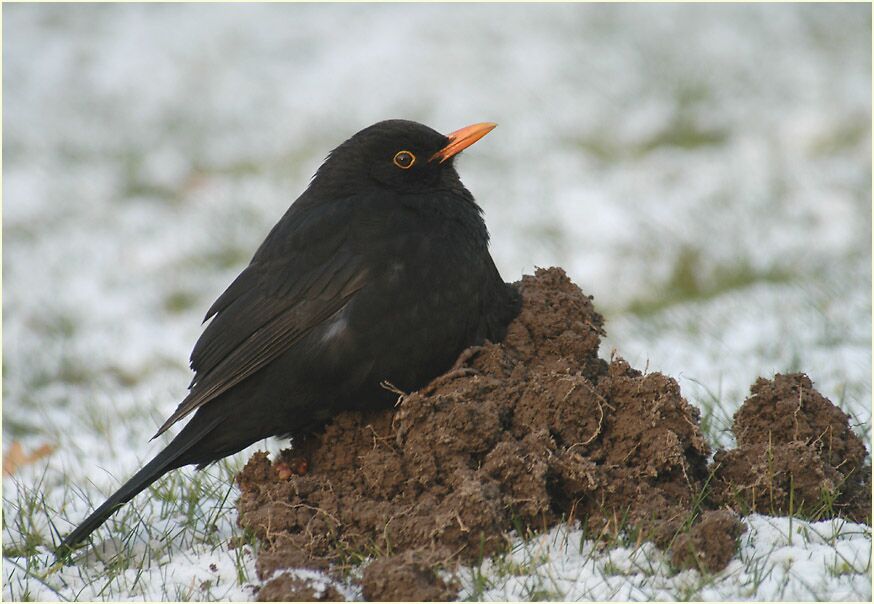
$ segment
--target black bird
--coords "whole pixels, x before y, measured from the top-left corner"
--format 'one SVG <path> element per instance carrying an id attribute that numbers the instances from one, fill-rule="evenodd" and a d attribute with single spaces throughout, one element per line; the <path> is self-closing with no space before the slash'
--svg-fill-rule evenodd
<path id="1" fill-rule="evenodd" d="M 187 395 L 155 436 L 193 412 L 193 417 L 169 444 L 61 542 L 57 552 L 64 556 L 102 524 L 117 509 L 170 470 L 195 463 L 199 469 L 266 437 L 315 431 L 339 411 L 390 405 L 396 396 L 379 385 L 386 381 L 405 391 L 416 390 L 449 368 L 466 346 L 503 339 L 507 325 L 518 313 L 521 303 L 518 292 L 502 280 L 488 251 L 489 236 L 479 207 L 459 179 L 452 158 L 496 127 L 493 123 L 478 123 L 444 135 L 416 122 L 390 119 L 363 129 L 331 152 L 306 189 L 269 233 L 251 261 L 209 309 L 204 320 L 211 320 L 194 347 L 190 361 L 195 374 Z"/>

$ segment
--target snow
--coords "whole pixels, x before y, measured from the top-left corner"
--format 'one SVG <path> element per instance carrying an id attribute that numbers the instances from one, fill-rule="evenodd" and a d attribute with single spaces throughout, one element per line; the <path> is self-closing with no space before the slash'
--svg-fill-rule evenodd
<path id="1" fill-rule="evenodd" d="M 508 281 L 539 266 L 562 265 L 608 317 L 604 357 L 614 348 L 634 365 L 675 375 L 690 402 L 713 411 L 717 444 L 730 447 L 729 421 L 757 375 L 806 370 L 819 390 L 853 416 L 857 431 L 871 441 L 871 7 L 864 5 L 214 5 L 12 5 L 4 6 L 3 209 L 3 440 L 31 451 L 48 442 L 55 452 L 3 479 L 4 599 L 251 599 L 258 583 L 250 544 L 227 550 L 236 529 L 232 477 L 255 448 L 281 448 L 280 440 L 261 443 L 204 472 L 179 471 L 115 516 L 94 538 L 109 549 L 133 542 L 146 562 L 109 573 L 101 561 L 87 558 L 68 568 L 50 567 L 49 546 L 169 441 L 170 435 L 148 441 L 184 394 L 191 377 L 186 362 L 206 309 L 240 269 L 331 148 L 367 124 L 394 116 L 415 119 L 445 132 L 482 120 L 500 125 L 459 160 L 461 176 L 485 210 L 495 261 Z M 791 522 L 807 536 L 788 541 L 789 519 L 752 517 L 737 559 L 712 582 L 690 571 L 671 575 L 653 548 L 595 550 L 592 541 L 572 551 L 557 528 L 538 538 L 547 559 L 536 571 L 559 582 L 544 589 L 566 598 L 871 599 L 870 530 L 859 525 Z M 683 255 L 694 258 L 706 294 L 633 314 L 629 306 L 662 300 Z M 518 577 L 485 593 L 489 598 L 530 598 L 534 578 Z M 165 501 L 200 492 L 195 511 Z M 747 278 L 740 286 L 719 290 L 725 271 Z M 17 551 L 36 539 L 33 557 Z"/>
<path id="2" fill-rule="evenodd" d="M 69 587 L 61 593 L 74 593 L 77 600 L 90 601 L 106 599 L 109 592 L 112 600 L 187 600 L 196 595 L 198 599 L 211 600 L 245 601 L 253 599 L 254 591 L 250 584 L 239 584 L 237 580 L 237 570 L 232 551 L 208 551 L 201 547 L 193 547 L 150 562 L 140 568 L 128 568 L 112 581 L 122 586 L 129 586 L 129 595 L 125 595 L 125 590 L 108 587 L 105 580 L 97 580 L 78 589 L 73 586 L 82 585 L 83 569 L 71 566 L 62 569 L 52 576 L 52 581 Z M 102 570 L 102 563 L 96 561 L 95 568 L 89 570 L 99 577 Z M 251 554 L 246 555 L 250 562 L 248 571 L 254 575 Z M 39 594 L 39 599 L 53 599 L 49 593 Z M 142 590 L 137 590 L 137 585 L 144 586 Z"/>
<path id="3" fill-rule="evenodd" d="M 615 547 L 606 552 L 599 552 L 594 542 L 586 540 L 581 529 L 559 526 L 528 541 L 515 540 L 511 554 L 501 561 L 502 567 L 525 566 L 530 570 L 520 576 L 501 574 L 489 560 L 477 571 L 490 578 L 492 585 L 477 597 L 489 601 L 526 601 L 535 593 L 566 601 L 589 600 L 671 600 L 682 594 L 685 599 L 704 601 L 720 600 L 735 601 L 740 600 L 789 601 L 870 599 L 870 577 L 863 572 L 871 563 L 870 527 L 837 520 L 809 523 L 756 515 L 746 517 L 747 531 L 740 537 L 740 548 L 735 560 L 713 577 L 702 577 L 698 571 L 672 572 L 665 555 L 648 542 L 636 547 Z M 473 597 L 474 573 L 468 572 L 462 578 L 461 600 Z"/>

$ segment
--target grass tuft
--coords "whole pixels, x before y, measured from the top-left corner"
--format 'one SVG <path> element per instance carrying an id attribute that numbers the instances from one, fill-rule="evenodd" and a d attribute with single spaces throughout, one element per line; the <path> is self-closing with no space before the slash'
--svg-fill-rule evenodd
<path id="1" fill-rule="evenodd" d="M 639 316 L 652 315 L 668 307 L 683 303 L 712 299 L 733 290 L 742 289 L 761 282 L 774 283 L 786 283 L 794 277 L 791 272 L 777 266 L 767 269 L 756 269 L 748 259 L 739 259 L 733 263 L 713 264 L 705 263 L 703 253 L 700 249 L 684 245 L 676 254 L 671 273 L 665 282 L 650 289 L 645 296 L 633 300 L 627 307 L 628 311 Z"/>

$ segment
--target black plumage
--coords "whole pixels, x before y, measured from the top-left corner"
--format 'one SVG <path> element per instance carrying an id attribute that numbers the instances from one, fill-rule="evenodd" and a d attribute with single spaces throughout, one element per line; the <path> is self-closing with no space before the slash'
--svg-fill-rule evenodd
<path id="1" fill-rule="evenodd" d="M 67 552 L 102 524 L 114 511 L 168 471 L 194 463 L 200 468 L 268 436 L 304 433 L 318 428 L 341 410 L 390 405 L 396 396 L 379 386 L 384 380 L 406 391 L 415 390 L 452 366 L 459 353 L 470 345 L 502 339 L 508 322 L 519 312 L 519 292 L 503 282 L 488 252 L 488 233 L 479 207 L 461 182 L 452 162 L 455 155 L 494 128 L 493 124 L 475 124 L 446 136 L 418 123 L 391 119 L 364 129 L 332 151 L 307 188 L 272 229 L 247 266 L 205 314 L 209 323 L 191 353 L 191 366 L 195 373 L 189 393 L 155 436 L 190 414 L 194 415 L 173 441 L 62 541 L 59 552 Z"/>

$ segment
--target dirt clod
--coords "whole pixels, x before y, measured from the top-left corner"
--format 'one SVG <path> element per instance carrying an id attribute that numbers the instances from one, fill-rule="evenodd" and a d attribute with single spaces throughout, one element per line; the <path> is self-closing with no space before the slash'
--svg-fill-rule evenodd
<path id="1" fill-rule="evenodd" d="M 441 571 L 506 549 L 510 530 L 539 530 L 564 521 L 584 521 L 594 534 L 611 535 L 630 530 L 670 550 L 675 565 L 717 571 L 731 560 L 742 525 L 733 512 L 701 512 L 702 494 L 710 491 L 712 507 L 731 507 L 747 493 L 745 480 L 764 460 L 759 426 L 771 426 L 771 440 L 816 471 L 809 486 L 789 471 L 794 491 L 861 480 L 865 449 L 848 428 L 845 417 L 806 382 L 760 381 L 735 421 L 740 449 L 717 454 L 717 466 L 707 468 L 709 448 L 699 428 L 699 411 L 687 403 L 674 379 L 659 373 L 642 373 L 617 356 L 608 363 L 597 356 L 604 323 L 588 298 L 557 268 L 540 270 L 518 283 L 524 306 L 502 342 L 465 351 L 456 368 L 417 392 L 401 395 L 396 409 L 339 414 L 321 433 L 294 439 L 294 448 L 282 452 L 272 464 L 264 454 L 255 454 L 239 476 L 238 522 L 263 542 L 256 569 L 263 580 L 284 568 L 307 567 L 341 573 L 371 557 L 361 582 L 365 598 L 376 600 L 437 600 L 454 598 L 458 586 L 441 578 Z M 261 589 L 279 595 L 294 587 L 280 574 Z M 792 439 L 774 435 L 775 426 L 792 430 Z M 782 407 L 776 411 L 758 408 L 774 398 Z M 749 507 L 760 505 L 761 489 L 757 486 Z M 714 467 L 716 475 L 709 489 L 704 488 Z M 305 473 L 292 471 L 305 459 Z"/>
<path id="2" fill-rule="evenodd" d="M 714 476 L 710 498 L 715 506 L 729 506 L 745 513 L 754 511 L 769 514 L 793 514 L 814 519 L 839 515 L 859 522 L 870 522 L 870 466 L 865 465 L 866 451 L 863 441 L 850 429 L 848 416 L 814 389 L 809 377 L 801 373 L 775 375 L 773 380 L 758 379 L 751 389 L 750 395 L 735 415 L 733 428 L 738 445 L 736 449 L 717 452 L 714 458 Z"/>
<path id="3" fill-rule="evenodd" d="M 448 601 L 454 599 L 459 587 L 454 583 L 448 583 L 441 578 L 438 573 L 440 561 L 432 552 L 421 550 L 407 550 L 402 554 L 378 558 L 366 567 L 362 583 L 363 595 L 367 601 L 412 601 L 416 600 L 435 601 Z"/>
<path id="4" fill-rule="evenodd" d="M 284 574 L 280 574 L 269 583 L 261 588 L 258 593 L 258 601 L 346 601 L 343 596 L 333 585 L 319 585 L 310 580 Z"/>
<path id="5" fill-rule="evenodd" d="M 688 531 L 677 536 L 671 548 L 671 563 L 679 569 L 696 569 L 714 573 L 725 568 L 736 552 L 738 538 L 747 529 L 735 513 L 728 510 L 706 511 L 699 522 Z"/>

